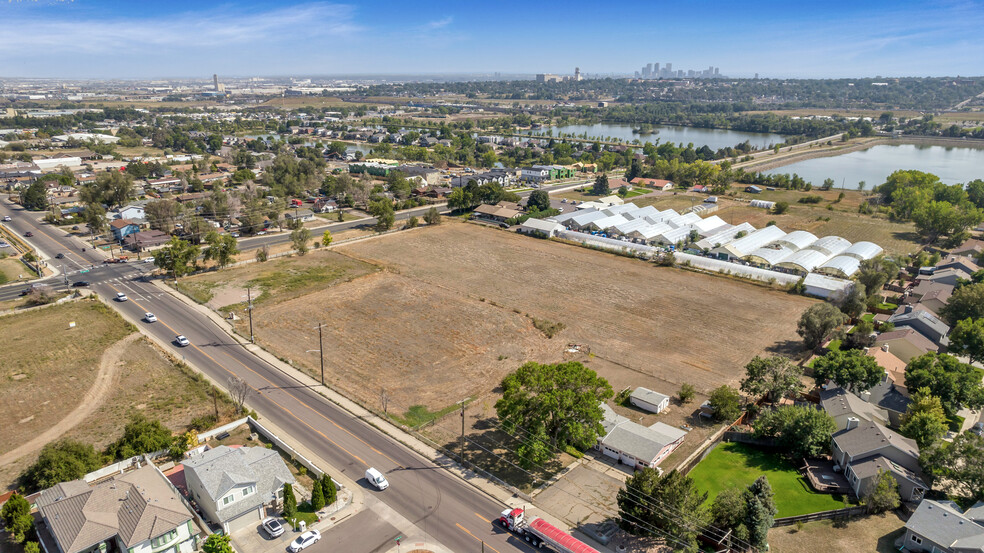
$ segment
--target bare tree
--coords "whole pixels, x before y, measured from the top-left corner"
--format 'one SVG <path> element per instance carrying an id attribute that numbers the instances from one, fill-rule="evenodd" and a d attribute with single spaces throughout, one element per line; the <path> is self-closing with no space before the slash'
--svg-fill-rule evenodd
<path id="1" fill-rule="evenodd" d="M 242 378 L 234 376 L 229 378 L 228 382 L 229 386 L 229 392 L 234 402 L 239 413 L 245 412 L 245 403 L 251 394 L 253 390 Z"/>

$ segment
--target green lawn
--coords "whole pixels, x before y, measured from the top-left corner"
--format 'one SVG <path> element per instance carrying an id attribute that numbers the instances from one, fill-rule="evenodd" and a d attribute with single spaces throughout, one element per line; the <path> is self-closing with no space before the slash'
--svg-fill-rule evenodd
<path id="1" fill-rule="evenodd" d="M 745 444 L 735 443 L 721 443 L 689 473 L 700 490 L 708 492 L 711 502 L 721 490 L 730 487 L 746 487 L 762 474 L 766 475 L 774 491 L 778 512 L 776 517 L 786 517 L 842 508 L 845 506 L 841 495 L 821 494 L 813 492 L 791 463 L 778 455 Z"/>
<path id="2" fill-rule="evenodd" d="M 872 322 L 874 321 L 874 318 L 875 314 L 873 313 L 867 313 L 862 316 L 861 319 L 865 321 Z"/>

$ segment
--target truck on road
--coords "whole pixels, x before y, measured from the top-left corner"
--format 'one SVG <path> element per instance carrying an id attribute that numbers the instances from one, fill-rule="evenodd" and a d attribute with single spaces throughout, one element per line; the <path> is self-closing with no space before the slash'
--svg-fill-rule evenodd
<path id="1" fill-rule="evenodd" d="M 537 518 L 527 521 L 524 509 L 505 509 L 500 515 L 498 523 L 537 548 L 547 545 L 557 553 L 599 553 L 597 550 L 580 541 L 569 534 L 552 525 L 541 518 Z"/>

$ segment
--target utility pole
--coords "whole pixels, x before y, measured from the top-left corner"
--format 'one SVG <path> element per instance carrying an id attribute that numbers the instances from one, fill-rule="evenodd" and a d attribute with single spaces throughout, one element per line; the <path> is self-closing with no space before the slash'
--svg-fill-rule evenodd
<path id="1" fill-rule="evenodd" d="M 324 348 L 323 343 L 322 330 L 324 326 L 324 323 L 320 323 L 317 327 L 319 334 L 319 350 L 320 358 L 321 378 L 321 382 L 322 386 L 325 386 L 324 365 Z"/>
<path id="2" fill-rule="evenodd" d="M 463 468 L 465 465 L 465 455 L 464 451 L 465 441 L 465 406 L 467 398 L 460 401 L 461 407 L 460 418 L 461 416 L 461 426 L 460 449 L 460 462 Z"/>
<path id="3" fill-rule="evenodd" d="M 249 318 L 250 336 L 250 344 L 256 343 L 254 341 L 253 326 L 252 315 L 253 305 L 251 299 L 251 288 L 247 286 L 247 310 Z"/>

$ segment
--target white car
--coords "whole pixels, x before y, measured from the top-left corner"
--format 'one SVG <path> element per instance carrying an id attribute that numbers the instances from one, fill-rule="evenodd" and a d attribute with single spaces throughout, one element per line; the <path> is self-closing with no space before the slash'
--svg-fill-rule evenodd
<path id="1" fill-rule="evenodd" d="M 116 300 L 120 302 L 124 302 L 128 301 L 128 298 L 126 294 L 122 292 L 118 292 L 116 295 Z"/>
<path id="2" fill-rule="evenodd" d="M 175 339 L 176 343 L 181 347 L 185 347 L 190 345 L 190 341 L 183 335 L 178 335 Z"/>
<path id="3" fill-rule="evenodd" d="M 268 517 L 262 521 L 262 526 L 272 539 L 282 535 L 285 531 L 283 525 L 279 521 L 272 517 Z"/>
<path id="4" fill-rule="evenodd" d="M 145 313 L 144 318 L 146 322 L 151 323 L 157 322 L 157 317 L 153 314 L 154 313 L 149 312 Z"/>
<path id="5" fill-rule="evenodd" d="M 979 436 L 984 436 L 984 422 L 978 422 L 973 425 L 973 427 L 969 429 L 970 432 L 975 434 Z"/>
<path id="6" fill-rule="evenodd" d="M 288 551 L 292 553 L 296 553 L 314 544 L 319 541 L 321 536 L 319 530 L 311 530 L 302 534 L 292 542 L 287 548 Z"/>
<path id="7" fill-rule="evenodd" d="M 144 263 L 154 263 L 155 259 L 154 257 L 148 257 L 143 260 Z"/>
<path id="8" fill-rule="evenodd" d="M 10 216 L 8 215 L 6 216 L 4 216 L 3 219 L 4 222 L 9 222 L 12 220 Z"/>

